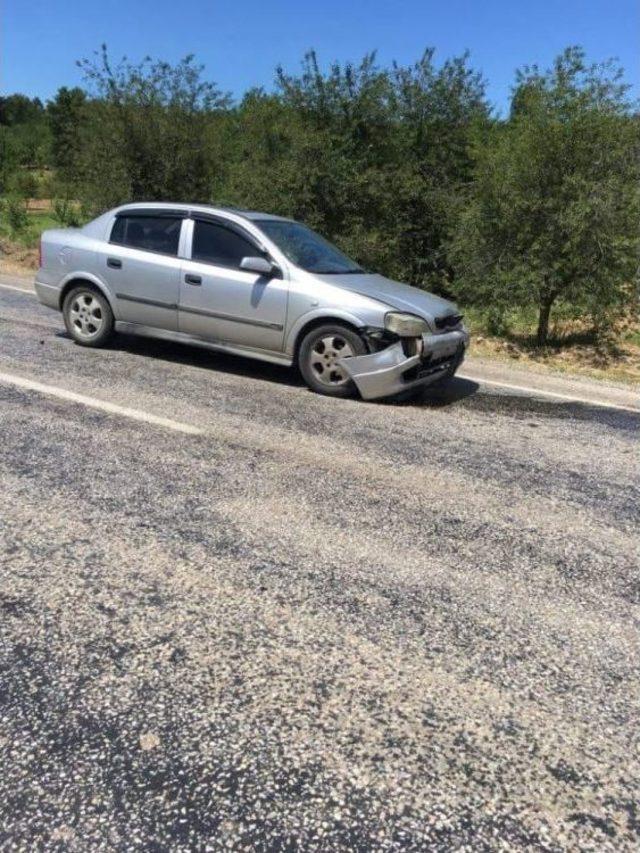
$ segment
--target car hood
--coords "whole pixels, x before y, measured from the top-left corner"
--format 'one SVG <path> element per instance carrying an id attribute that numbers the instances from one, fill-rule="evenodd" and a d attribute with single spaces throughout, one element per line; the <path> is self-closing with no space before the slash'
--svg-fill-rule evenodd
<path id="1" fill-rule="evenodd" d="M 452 302 L 412 286 L 395 281 L 378 274 L 364 273 L 362 274 L 332 275 L 322 275 L 316 276 L 328 284 L 342 288 L 376 300 L 396 310 L 416 314 L 429 321 L 436 317 L 457 313 L 456 305 Z"/>

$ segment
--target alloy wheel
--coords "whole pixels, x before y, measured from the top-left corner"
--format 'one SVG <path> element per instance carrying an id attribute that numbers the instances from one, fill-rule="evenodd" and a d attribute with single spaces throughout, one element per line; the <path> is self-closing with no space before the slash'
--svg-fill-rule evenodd
<path id="1" fill-rule="evenodd" d="M 90 339 L 98 335 L 101 331 L 105 322 L 104 312 L 100 303 L 94 294 L 89 291 L 85 291 L 77 294 L 70 307 L 69 314 L 70 322 L 76 334 L 83 339 Z"/>
<path id="2" fill-rule="evenodd" d="M 351 346 L 341 335 L 333 334 L 318 339 L 314 344 L 309 353 L 309 365 L 315 377 L 324 385 L 331 387 L 341 386 L 349 382 L 349 376 L 337 362 L 341 359 L 351 357 L 355 354 Z"/>

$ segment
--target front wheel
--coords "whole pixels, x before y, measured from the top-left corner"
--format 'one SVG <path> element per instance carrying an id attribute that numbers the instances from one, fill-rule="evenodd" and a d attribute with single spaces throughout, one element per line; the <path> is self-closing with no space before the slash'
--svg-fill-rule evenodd
<path id="1" fill-rule="evenodd" d="M 327 324 L 311 330 L 302 340 L 298 355 L 298 363 L 300 371 L 307 385 L 314 391 L 321 394 L 337 397 L 345 397 L 352 396 L 356 390 L 354 384 L 347 373 L 338 363 L 339 359 L 362 355 L 367 352 L 364 342 L 356 332 L 341 324 Z"/>
<path id="2" fill-rule="evenodd" d="M 98 347 L 104 345 L 112 334 L 114 322 L 113 313 L 105 297 L 95 288 L 88 284 L 74 287 L 65 298 L 63 306 L 63 316 L 67 330 L 76 342 L 83 346 Z"/>

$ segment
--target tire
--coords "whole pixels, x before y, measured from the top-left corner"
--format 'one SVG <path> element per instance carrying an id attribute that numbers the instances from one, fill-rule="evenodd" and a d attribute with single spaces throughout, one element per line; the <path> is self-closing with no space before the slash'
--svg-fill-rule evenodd
<path id="1" fill-rule="evenodd" d="M 298 350 L 298 363 L 299 369 L 307 385 L 316 393 L 336 397 L 349 397 L 354 395 L 356 391 L 355 385 L 345 372 L 335 362 L 339 358 L 366 354 L 367 350 L 364 342 L 356 332 L 348 327 L 337 323 L 329 323 L 312 329 L 303 339 Z"/>
<path id="2" fill-rule="evenodd" d="M 113 313 L 107 300 L 98 289 L 89 284 L 82 284 L 72 288 L 65 298 L 63 305 L 63 315 L 66 328 L 71 337 L 81 346 L 96 347 L 104 346 L 113 334 L 114 320 Z"/>

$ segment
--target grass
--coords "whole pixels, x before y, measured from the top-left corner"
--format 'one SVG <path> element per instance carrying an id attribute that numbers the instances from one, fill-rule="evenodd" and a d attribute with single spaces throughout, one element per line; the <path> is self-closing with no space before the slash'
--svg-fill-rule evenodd
<path id="1" fill-rule="evenodd" d="M 640 328 L 630 331 L 625 334 L 623 339 L 627 343 L 635 346 L 640 347 Z"/>
<path id="2" fill-rule="evenodd" d="M 4 213 L 0 214 L 0 237 L 15 243 L 24 248 L 32 248 L 37 247 L 42 232 L 48 229 L 54 228 L 63 227 L 50 211 L 35 210 L 33 211 L 27 211 L 27 223 L 25 227 L 16 231 L 11 228 Z"/>
<path id="3" fill-rule="evenodd" d="M 41 234 L 47 229 L 63 227 L 49 210 L 32 210 L 27 212 L 27 223 L 25 227 L 16 231 L 10 227 L 4 212 L 0 215 L 0 268 L 7 273 L 22 275 L 34 272 L 37 268 L 38 262 L 38 247 Z"/>
<path id="4" fill-rule="evenodd" d="M 62 227 L 50 212 L 37 212 L 29 212 L 29 224 L 23 233 L 16 235 L 18 242 L 27 247 L 37 246 L 42 232 L 49 229 Z"/>

